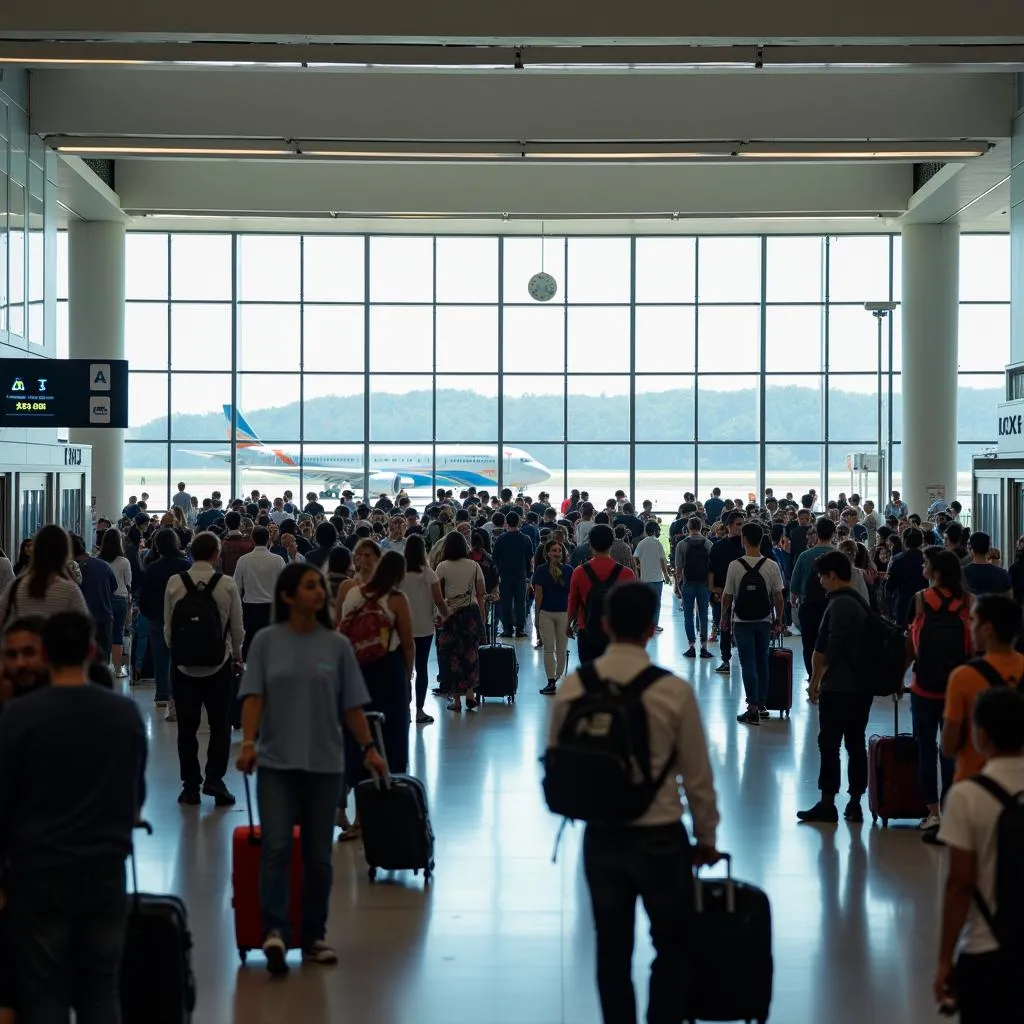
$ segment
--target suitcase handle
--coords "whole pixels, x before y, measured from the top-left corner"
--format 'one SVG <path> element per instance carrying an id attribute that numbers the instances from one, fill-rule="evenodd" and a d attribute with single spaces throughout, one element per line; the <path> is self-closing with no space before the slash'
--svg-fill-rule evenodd
<path id="1" fill-rule="evenodd" d="M 735 914 L 735 888 L 732 873 L 732 855 L 727 853 L 721 853 L 720 859 L 726 863 L 725 891 L 726 895 L 726 913 Z M 702 913 L 704 909 L 703 900 L 703 886 L 699 877 L 700 865 L 694 869 L 694 907 L 696 913 Z"/>
<path id="2" fill-rule="evenodd" d="M 365 711 L 364 714 L 376 742 L 380 755 L 388 770 L 384 776 L 374 776 L 375 785 L 378 789 L 382 787 L 389 790 L 391 786 L 391 777 L 385 749 L 383 733 L 384 713 L 375 711 Z"/>
<path id="3" fill-rule="evenodd" d="M 134 904 L 136 913 L 138 912 L 139 902 L 139 891 L 134 843 L 134 841 L 131 846 L 130 855 L 130 863 Z M 143 830 L 149 835 L 153 835 L 153 827 L 147 820 L 139 818 L 133 826 L 133 830 L 138 829 Z"/>
<path id="4" fill-rule="evenodd" d="M 261 838 L 256 835 L 249 775 L 246 773 L 242 773 L 249 827 L 249 841 L 250 845 L 255 846 L 261 845 Z"/>

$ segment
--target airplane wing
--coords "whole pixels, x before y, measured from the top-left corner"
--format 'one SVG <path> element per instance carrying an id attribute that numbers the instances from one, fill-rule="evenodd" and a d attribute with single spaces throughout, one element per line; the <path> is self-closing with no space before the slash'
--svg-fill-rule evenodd
<path id="1" fill-rule="evenodd" d="M 231 459 L 231 451 L 207 451 L 199 450 L 179 449 L 180 453 L 190 455 L 204 457 L 202 458 L 214 459 L 230 463 Z"/>

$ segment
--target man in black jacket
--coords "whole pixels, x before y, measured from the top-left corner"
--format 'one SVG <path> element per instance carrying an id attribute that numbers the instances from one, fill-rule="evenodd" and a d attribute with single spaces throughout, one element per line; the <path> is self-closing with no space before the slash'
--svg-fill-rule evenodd
<path id="1" fill-rule="evenodd" d="M 730 671 L 732 641 L 731 632 L 727 624 L 721 622 L 721 602 L 729 566 L 735 560 L 744 555 L 741 531 L 744 521 L 744 514 L 737 509 L 725 514 L 725 520 L 730 534 L 713 545 L 710 557 L 710 576 L 711 598 L 714 627 L 720 631 L 719 637 L 721 653 L 721 662 L 715 671 L 719 674 L 728 675 Z"/>
<path id="2" fill-rule="evenodd" d="M 915 527 L 909 527 L 903 534 L 904 551 L 894 557 L 889 564 L 885 592 L 893 610 L 893 619 L 898 625 L 907 626 L 914 595 L 925 587 L 923 572 L 924 559 L 922 549 L 924 538 L 922 531 Z"/>
<path id="3" fill-rule="evenodd" d="M 518 512 L 511 510 L 505 518 L 505 532 L 498 536 L 493 545 L 492 559 L 499 574 L 499 590 L 503 638 L 512 636 L 513 626 L 517 638 L 525 638 L 526 592 L 528 577 L 532 571 L 534 550 L 531 540 L 519 530 L 520 520 Z"/>

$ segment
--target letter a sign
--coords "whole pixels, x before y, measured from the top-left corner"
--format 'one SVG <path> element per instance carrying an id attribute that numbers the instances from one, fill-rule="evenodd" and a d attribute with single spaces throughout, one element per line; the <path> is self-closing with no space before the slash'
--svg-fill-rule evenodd
<path id="1" fill-rule="evenodd" d="M 100 363 L 98 364 L 90 364 L 91 391 L 111 391 L 111 369 L 109 363 Z"/>

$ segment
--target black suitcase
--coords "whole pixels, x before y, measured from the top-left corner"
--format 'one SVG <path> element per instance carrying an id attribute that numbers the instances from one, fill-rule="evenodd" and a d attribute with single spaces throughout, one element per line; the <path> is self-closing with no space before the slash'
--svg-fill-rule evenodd
<path id="1" fill-rule="evenodd" d="M 154 895 L 139 892 L 134 854 L 131 858 L 133 891 L 128 898 L 128 913 L 120 979 L 121 1024 L 189 1024 L 196 1000 L 195 982 L 191 962 L 192 938 L 189 930 L 187 910 L 183 901 L 172 895 Z M 150 825 L 143 823 L 140 827 L 151 833 Z"/>
<path id="2" fill-rule="evenodd" d="M 695 879 L 695 908 L 693 925 L 686 1021 L 755 1021 L 762 1024 L 768 1019 L 772 996 L 773 972 L 770 902 L 762 889 L 732 879 L 731 857 L 723 855 L 727 865 L 727 877 L 723 879 Z M 737 962 L 743 964 L 741 984 L 737 984 L 735 970 Z"/>
<path id="3" fill-rule="evenodd" d="M 487 697 L 505 699 L 509 704 L 513 704 L 518 690 L 518 658 L 514 647 L 499 642 L 497 634 L 497 611 L 496 604 L 491 605 L 489 620 L 489 642 L 480 646 L 478 651 L 479 665 L 479 683 L 474 693 L 483 703 Z"/>
<path id="4" fill-rule="evenodd" d="M 434 836 L 429 816 L 426 792 L 421 780 L 407 774 L 390 774 L 384 779 L 365 779 L 355 787 L 356 804 L 370 880 L 375 881 L 378 870 L 413 870 L 417 875 L 422 869 L 425 883 L 429 885 L 434 867 Z M 367 711 L 367 718 L 375 732 L 382 757 L 384 749 L 381 726 L 383 714 Z"/>

